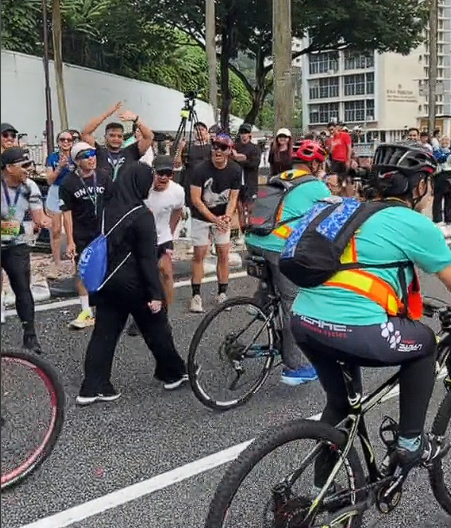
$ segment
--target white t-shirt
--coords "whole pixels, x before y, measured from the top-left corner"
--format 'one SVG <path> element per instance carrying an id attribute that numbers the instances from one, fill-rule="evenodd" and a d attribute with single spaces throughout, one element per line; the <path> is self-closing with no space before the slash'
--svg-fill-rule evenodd
<path id="1" fill-rule="evenodd" d="M 173 239 L 170 227 L 170 221 L 171 215 L 174 210 L 182 209 L 185 201 L 185 195 L 183 187 L 171 180 L 167 188 L 163 191 L 157 191 L 151 187 L 148 198 L 145 203 L 152 212 L 154 216 L 156 225 L 158 245 L 165 243 Z"/>

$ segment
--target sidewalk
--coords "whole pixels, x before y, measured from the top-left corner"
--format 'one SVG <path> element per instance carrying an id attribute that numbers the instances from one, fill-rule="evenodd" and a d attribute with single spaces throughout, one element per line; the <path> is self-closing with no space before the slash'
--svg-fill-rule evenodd
<path id="1" fill-rule="evenodd" d="M 74 277 L 75 269 L 74 264 L 70 261 L 66 260 L 62 262 L 62 270 L 61 277 L 55 280 L 49 279 L 46 276 L 52 262 L 51 255 L 38 253 L 32 253 L 31 260 L 31 275 L 32 273 L 31 286 L 33 296 L 36 302 L 43 302 L 52 298 L 56 298 L 76 296 L 75 282 Z M 176 280 L 188 279 L 191 274 L 191 260 L 192 256 L 189 252 L 189 243 L 180 240 L 175 242 L 174 275 Z M 12 306 L 15 302 L 15 297 L 11 289 L 7 275 L 3 273 L 3 290 L 5 293 L 5 302 L 6 306 Z M 240 252 L 235 251 L 230 254 L 230 263 L 231 271 L 236 271 L 242 268 L 242 258 Z M 205 260 L 204 272 L 206 276 L 211 275 L 216 273 L 216 259 L 213 255 Z"/>

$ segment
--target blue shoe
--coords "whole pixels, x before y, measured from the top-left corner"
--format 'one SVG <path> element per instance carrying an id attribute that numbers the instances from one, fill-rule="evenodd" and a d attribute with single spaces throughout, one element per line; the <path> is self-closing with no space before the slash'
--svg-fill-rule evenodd
<path id="1" fill-rule="evenodd" d="M 305 365 L 296 370 L 284 369 L 281 376 L 281 382 L 291 386 L 295 386 L 307 383 L 318 379 L 317 373 L 312 365 Z"/>

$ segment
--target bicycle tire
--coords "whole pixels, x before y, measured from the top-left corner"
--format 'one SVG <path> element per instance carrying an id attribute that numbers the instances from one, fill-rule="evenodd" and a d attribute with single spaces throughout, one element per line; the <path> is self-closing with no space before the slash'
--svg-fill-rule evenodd
<path id="1" fill-rule="evenodd" d="M 292 441 L 306 439 L 327 441 L 340 447 L 344 446 L 346 439 L 344 434 L 330 425 L 312 420 L 298 419 L 273 428 L 264 433 L 247 447 L 229 466 L 218 486 L 211 501 L 204 528 L 221 528 L 231 503 L 239 488 L 246 477 L 259 462 L 267 455 L 279 447 Z M 348 464 L 353 473 L 354 489 L 364 488 L 365 484 L 365 475 L 355 447 L 352 447 L 347 457 Z M 350 528 L 361 528 L 363 513 L 352 519 Z"/>
<path id="2" fill-rule="evenodd" d="M 434 462 L 429 470 L 429 475 L 431 487 L 434 495 L 437 501 L 443 509 L 445 511 L 451 516 L 451 490 L 448 489 L 444 480 L 444 473 L 442 464 L 443 458 Z M 448 392 L 440 405 L 432 427 L 432 433 L 435 435 L 445 435 L 451 418 L 451 392 Z M 450 435 L 451 431 L 448 431 L 448 435 Z"/>
<path id="3" fill-rule="evenodd" d="M 244 404 L 260 389 L 267 379 L 275 361 L 275 355 L 269 356 L 263 368 L 260 376 L 246 394 L 232 403 L 228 404 L 219 403 L 205 394 L 204 390 L 200 388 L 198 381 L 198 367 L 196 361 L 196 353 L 203 335 L 214 319 L 221 313 L 225 311 L 229 311 L 232 307 L 239 305 L 245 305 L 254 307 L 263 314 L 262 307 L 251 298 L 245 297 L 235 297 L 224 302 L 208 312 L 199 325 L 194 334 L 190 343 L 187 365 L 188 374 L 191 387 L 197 399 L 205 406 L 216 411 L 226 411 L 240 406 Z M 274 330 L 271 325 L 267 330 L 272 333 L 272 340 L 275 340 Z"/>
<path id="4" fill-rule="evenodd" d="M 51 365 L 37 355 L 22 351 L 5 351 L 1 350 L 1 358 L 6 357 L 11 358 L 19 362 L 26 362 L 39 370 L 42 378 L 42 373 L 46 379 L 47 385 L 50 386 L 56 403 L 55 407 L 56 411 L 52 423 L 52 427 L 47 434 L 48 435 L 45 441 L 28 461 L 19 473 L 15 474 L 17 470 L 11 472 L 12 476 L 4 475 L 2 470 L 1 479 L 1 490 L 12 488 L 21 482 L 39 468 L 42 463 L 50 456 L 56 444 L 61 433 L 64 422 L 65 404 L 65 392 L 57 373 Z"/>

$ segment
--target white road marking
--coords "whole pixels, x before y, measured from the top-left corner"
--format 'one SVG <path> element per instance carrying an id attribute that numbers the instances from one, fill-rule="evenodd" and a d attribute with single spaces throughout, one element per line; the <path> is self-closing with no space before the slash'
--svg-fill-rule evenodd
<path id="1" fill-rule="evenodd" d="M 69 299 L 60 301 L 41 304 L 37 304 L 35 307 L 35 312 L 40 312 L 57 309 L 64 308 L 72 306 L 79 304 L 79 299 L 77 297 Z M 247 276 L 247 272 L 243 271 L 232 273 L 229 275 L 229 279 L 238 279 L 243 278 Z M 181 281 L 175 282 L 174 287 L 179 288 L 186 287 L 191 285 L 191 280 L 183 280 Z M 216 276 L 210 276 L 203 279 L 202 283 L 207 283 L 216 282 L 217 280 Z M 6 316 L 11 316 L 16 315 L 16 309 L 6 310 Z"/>
<path id="2" fill-rule="evenodd" d="M 43 518 L 30 524 L 24 525 L 20 528 L 63 528 L 92 517 L 156 492 L 205 472 L 212 470 L 236 459 L 242 451 L 248 447 L 255 439 L 251 439 L 195 461 L 143 481 L 115 491 L 103 496 L 81 504 L 48 517 Z M 312 420 L 319 420 L 321 413 L 308 418 Z"/>

